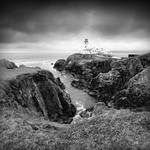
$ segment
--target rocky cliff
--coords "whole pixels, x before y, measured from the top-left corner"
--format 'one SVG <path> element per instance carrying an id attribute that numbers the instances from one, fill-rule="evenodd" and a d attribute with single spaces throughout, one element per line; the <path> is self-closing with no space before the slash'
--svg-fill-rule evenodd
<path id="1" fill-rule="evenodd" d="M 148 67 L 149 65 L 150 67 L 150 53 L 147 53 L 139 56 L 138 57 L 140 60 L 144 68 Z"/>
<path id="2" fill-rule="evenodd" d="M 59 79 L 55 79 L 52 73 L 48 71 L 39 69 L 33 69 L 25 67 L 23 68 L 19 68 L 15 70 L 10 71 L 6 70 L 4 71 L 3 69 L 3 76 L 1 76 L 0 87 L 0 101 L 1 107 L 12 107 L 16 109 L 25 109 L 38 115 L 43 116 L 49 120 L 64 123 L 70 123 L 72 119 L 72 118 L 76 113 L 76 108 L 71 102 L 70 96 L 64 90 L 64 86 Z M 7 77 L 9 73 L 10 75 L 11 76 Z M 35 71 L 30 71 L 33 70 Z M 14 74 L 16 75 L 11 75 Z"/>
<path id="3" fill-rule="evenodd" d="M 148 107 L 150 107 L 150 67 L 148 67 L 141 72 L 137 74 L 131 78 L 130 79 L 126 84 L 123 90 L 122 90 L 118 92 L 117 93 L 114 98 L 114 102 L 115 106 L 120 107 L 132 107 L 134 108 L 143 106 Z M 149 109 L 150 111 L 150 108 L 148 108 Z"/>
<path id="4" fill-rule="evenodd" d="M 104 57 L 97 56 L 93 54 L 73 54 L 66 59 L 65 66 L 62 66 L 64 70 L 73 74 L 76 79 L 72 81 L 71 85 L 77 88 L 84 89 L 89 93 L 89 95 L 93 96 L 99 101 L 105 102 L 106 105 L 114 104 L 119 107 L 127 107 L 124 102 L 125 97 L 132 97 L 132 98 L 128 99 L 128 101 L 132 101 L 133 96 L 134 95 L 135 96 L 134 100 L 140 98 L 134 94 L 130 93 L 132 92 L 128 92 L 127 96 L 123 97 L 123 92 L 128 90 L 125 90 L 127 85 L 133 80 L 134 82 L 134 76 L 141 81 L 139 73 L 145 69 L 150 65 L 149 63 L 150 55 L 146 54 L 138 56 L 126 58 L 117 59 Z M 144 92 L 140 91 L 141 98 L 142 97 L 146 102 L 148 97 L 150 100 L 149 94 L 147 94 L 147 99 L 144 93 Z M 144 71 L 145 76 L 148 76 L 148 71 Z M 147 91 L 147 87 L 143 87 L 142 84 L 139 90 L 141 90 L 141 87 L 142 87 Z M 136 93 L 134 89 L 130 90 L 129 91 Z M 132 107 L 131 102 L 128 107 L 130 107 Z M 146 105 L 142 102 L 140 106 L 144 105 Z M 150 82 L 146 80 L 143 82 L 145 82 L 149 83 Z M 140 103 L 136 101 L 138 104 L 135 106 L 139 106 L 139 104 Z M 123 98 L 118 98 L 120 97 L 121 94 Z M 137 86 L 135 86 L 131 88 L 135 88 Z M 57 61 L 56 64 L 58 63 Z"/>
<path id="5" fill-rule="evenodd" d="M 86 150 L 96 150 L 100 149 L 109 150 L 128 150 L 126 149 L 135 150 L 148 150 L 150 146 L 150 112 L 146 111 L 138 112 L 134 112 L 128 109 L 122 109 L 118 110 L 113 108 L 109 108 L 102 102 L 97 103 L 93 108 L 91 108 L 80 114 L 83 119 L 74 121 L 70 124 L 61 124 L 57 122 L 68 123 L 70 119 L 75 113 L 75 108 L 71 103 L 69 95 L 64 90 L 64 86 L 59 79 L 55 79 L 53 75 L 49 72 L 38 68 L 32 68 L 22 67 L 15 69 L 9 69 L 3 68 L 3 73 L 0 77 L 1 81 L 0 82 L 0 149 L 5 150 L 58 150 L 77 150 L 81 149 Z M 133 95 L 142 90 L 145 92 L 145 96 L 149 96 L 148 92 L 149 90 L 149 68 L 135 75 L 131 72 L 131 77 L 124 88 L 127 92 L 133 89 Z M 107 85 L 111 85 L 112 78 L 116 80 L 120 79 L 120 71 L 114 69 L 104 73 L 98 74 L 100 81 L 104 83 L 108 81 Z M 123 103 L 117 102 L 117 104 L 125 104 Z M 148 91 L 144 91 L 146 87 Z M 115 79 L 115 74 L 118 78 Z M 119 97 L 121 101 L 124 100 Z M 139 95 L 141 99 L 143 97 Z M 50 122 L 52 121 L 58 121 L 56 122 Z"/>

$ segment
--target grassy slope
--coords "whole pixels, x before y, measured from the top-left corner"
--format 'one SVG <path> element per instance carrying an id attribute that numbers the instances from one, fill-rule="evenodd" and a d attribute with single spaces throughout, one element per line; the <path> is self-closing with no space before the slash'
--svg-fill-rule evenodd
<path id="1" fill-rule="evenodd" d="M 113 150 L 120 149 L 118 150 L 125 149 L 149 149 L 150 145 L 150 112 L 131 112 L 128 110 L 116 110 L 112 109 L 108 110 L 104 110 L 102 114 L 98 114 L 90 120 L 86 120 L 82 122 L 72 125 L 68 126 L 50 122 L 46 121 L 42 118 L 29 115 L 21 115 L 20 112 L 8 110 L 7 109 L 2 111 L 1 115 L 0 124 L 0 149 L 8 149 L 6 150 L 13 149 L 39 149 L 44 150 L 42 149 L 57 150 L 65 150 L 69 149 L 76 150 L 81 150 L 89 149 L 87 150 L 96 149 L 94 150 L 103 149 L 115 149 Z"/>
<path id="2" fill-rule="evenodd" d="M 140 113 L 129 112 L 128 110 L 109 110 L 111 111 L 107 111 L 98 117 L 93 118 L 92 120 L 83 122 L 84 123 L 77 124 L 72 127 L 67 131 L 63 132 L 64 133 L 59 136 L 63 139 L 67 139 L 63 143 L 64 147 L 66 143 L 69 148 L 67 149 L 89 149 L 87 150 L 94 149 L 115 149 L 113 150 L 120 149 L 149 149 L 150 147 L 150 114 L 146 112 Z M 60 138 L 60 140 L 58 146 L 62 143 Z"/>
<path id="3" fill-rule="evenodd" d="M 68 126 L 66 125 L 60 124 L 53 122 L 48 121 L 41 117 L 26 112 L 21 112 L 17 110 L 10 110 L 10 108 L 2 108 L 0 112 L 1 113 L 0 118 L 0 150 L 4 150 L 17 149 L 22 150 L 27 149 L 25 150 L 36 149 L 45 149 L 52 145 L 55 141 L 55 137 L 60 130 L 64 130 Z"/>

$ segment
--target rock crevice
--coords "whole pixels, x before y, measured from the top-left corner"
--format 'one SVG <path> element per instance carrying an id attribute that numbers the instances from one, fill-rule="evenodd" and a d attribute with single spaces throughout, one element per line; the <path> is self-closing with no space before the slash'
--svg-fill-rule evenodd
<path id="1" fill-rule="evenodd" d="M 71 122 L 72 118 L 76 113 L 76 109 L 74 105 L 71 102 L 70 96 L 65 92 L 64 87 L 63 88 L 59 85 L 61 81 L 58 82 L 50 72 L 41 70 L 39 71 L 34 73 L 30 73 L 22 74 L 13 79 L 6 81 L 1 81 L 1 89 L 0 87 L 1 93 L 1 102 L 4 106 L 9 105 L 9 107 L 11 107 L 15 104 L 23 109 L 27 109 L 39 115 L 42 115 L 52 121 L 62 122 L 63 123 L 67 123 Z"/>

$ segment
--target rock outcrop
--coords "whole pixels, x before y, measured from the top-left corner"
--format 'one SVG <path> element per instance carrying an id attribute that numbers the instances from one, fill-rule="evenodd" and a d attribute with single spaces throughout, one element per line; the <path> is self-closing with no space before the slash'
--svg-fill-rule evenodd
<path id="1" fill-rule="evenodd" d="M 142 55 L 138 55 L 133 57 L 117 59 L 113 58 L 108 58 L 97 56 L 93 54 L 74 54 L 68 57 L 66 61 L 66 63 L 64 69 L 74 75 L 75 79 L 72 81 L 71 85 L 75 87 L 80 89 L 84 89 L 90 95 L 94 97 L 99 101 L 101 101 L 108 105 L 113 102 L 114 102 L 117 107 L 121 106 L 120 103 L 123 103 L 123 99 L 127 104 L 127 101 L 131 101 L 131 99 L 135 99 L 135 102 L 139 97 L 139 95 L 142 95 L 146 102 L 146 96 L 148 96 L 147 92 L 145 94 L 145 96 L 143 94 L 136 92 L 130 88 L 128 87 L 131 90 L 126 90 L 127 86 L 131 81 L 134 77 L 140 80 L 140 77 L 137 75 L 150 65 L 150 56 L 148 52 L 148 54 Z M 142 104 L 133 104 L 131 103 L 127 106 L 141 106 Z M 145 88 L 145 91 L 147 91 L 147 87 L 142 86 L 141 87 Z M 148 74 L 148 71 L 146 71 L 145 74 Z M 139 93 L 136 96 L 135 93 Z M 143 103 L 144 106 L 145 104 Z"/>
<path id="2" fill-rule="evenodd" d="M 110 70 L 110 66 L 111 58 L 106 58 L 98 56 L 94 54 L 80 54 L 76 53 L 78 54 L 74 54 L 68 57 L 66 61 L 66 65 L 65 69 L 70 71 L 71 72 L 75 72 L 77 74 L 82 75 L 86 74 L 86 72 L 94 71 L 93 72 L 92 74 L 95 75 L 93 76 L 97 75 L 98 72 L 108 72 Z"/>
<path id="3" fill-rule="evenodd" d="M 56 61 L 54 65 L 54 69 L 55 68 L 59 71 L 63 71 L 65 67 L 66 62 L 65 59 L 60 59 Z"/>
<path id="4" fill-rule="evenodd" d="M 76 113 L 76 109 L 74 105 L 71 102 L 70 96 L 64 91 L 64 87 L 63 83 L 61 83 L 60 79 L 56 79 L 51 72 L 44 70 L 38 69 L 38 71 L 35 71 L 31 73 L 22 73 L 12 78 L 6 79 L 2 79 L 0 82 L 0 102 L 1 106 L 25 109 L 38 115 L 44 116 L 46 118 L 52 121 L 54 121 L 62 123 L 70 123 L 73 117 Z M 23 68 L 19 68 L 15 71 L 19 72 L 20 71 L 18 70 Z M 28 69 L 29 68 L 24 68 L 24 70 Z"/>
<path id="5" fill-rule="evenodd" d="M 52 73 L 38 68 L 33 68 L 21 67 L 16 69 L 2 69 L 6 72 L 0 78 L 0 149 L 7 150 L 11 149 L 14 150 L 18 149 L 31 150 L 42 149 L 56 150 L 60 149 L 73 150 L 84 149 L 91 150 L 103 149 L 107 150 L 114 149 L 118 149 L 145 150 L 150 148 L 150 112 L 146 111 L 140 112 L 134 112 L 127 109 L 122 109 L 118 110 L 107 106 L 101 101 L 91 108 L 82 112 L 74 119 L 73 124 L 61 124 L 50 121 L 55 121 L 63 123 L 69 123 L 75 113 L 76 109 L 72 104 L 69 95 L 64 91 L 64 87 L 59 78 L 55 79 Z M 130 67 L 127 67 L 121 63 L 121 67 L 114 67 L 106 72 L 100 72 L 94 77 L 95 81 L 95 85 L 90 85 L 95 87 L 98 86 L 111 87 L 118 88 L 117 95 L 111 94 L 113 95 L 115 104 L 119 104 L 119 107 L 125 106 L 129 100 L 131 105 L 138 104 L 138 106 L 145 105 L 149 105 L 150 93 L 149 95 L 150 87 L 150 67 L 143 70 L 142 68 L 136 67 L 136 63 Z M 44 119 L 43 117 L 39 117 L 39 115 L 47 117 L 49 120 Z M 118 92 L 125 91 L 123 96 Z M 98 90 L 96 91 L 91 91 L 91 94 L 95 92 L 101 92 Z M 132 96 L 131 99 L 127 96 Z M 119 84 L 121 87 L 119 90 Z M 126 106 L 130 108 L 130 105 Z M 143 71 L 140 72 L 141 68 Z M 126 71 L 127 73 L 123 76 Z M 114 66 L 118 65 L 118 63 Z"/>
<path id="6" fill-rule="evenodd" d="M 149 65 L 150 67 L 150 53 L 145 53 L 147 54 L 141 55 L 138 57 L 140 60 L 144 68 L 148 67 Z"/>
<path id="7" fill-rule="evenodd" d="M 111 70 L 111 61 L 115 59 L 110 58 L 106 58 L 98 56 L 97 56 L 94 54 L 83 54 L 77 53 L 68 57 L 65 62 L 62 60 L 61 59 L 57 61 L 56 62 L 54 66 L 57 70 L 64 70 L 70 73 L 78 79 L 79 80 L 75 80 L 71 82 L 72 86 L 73 86 L 81 89 L 86 88 L 90 85 L 88 85 L 93 78 L 97 76 L 100 72 L 105 73 Z"/>
<path id="8" fill-rule="evenodd" d="M 145 106 L 148 107 L 150 106 L 150 67 L 149 67 L 145 69 L 144 70 L 133 77 L 127 82 L 125 88 L 117 93 L 114 98 L 114 102 L 115 106 L 120 107 L 125 107 L 123 108 L 129 107 L 133 107 L 133 108 Z"/>
<path id="9" fill-rule="evenodd" d="M 105 73 L 100 72 L 95 78 L 93 78 L 89 87 L 90 91 L 92 91 L 93 90 L 97 96 L 99 100 L 105 102 L 106 104 L 111 101 L 112 97 L 113 96 L 119 91 L 124 88 L 125 83 L 131 78 L 138 73 L 143 70 L 143 66 L 141 64 L 140 60 L 139 60 L 136 58 L 129 58 L 131 59 L 126 59 L 114 61 L 112 61 L 111 66 L 112 69 L 109 72 Z"/>
<path id="10" fill-rule="evenodd" d="M 0 62 L 0 68 L 12 69 L 17 68 L 17 65 L 13 62 L 9 61 L 5 59 L 1 59 Z"/>
<path id="11" fill-rule="evenodd" d="M 97 97 L 99 101 L 101 101 L 105 102 L 106 105 L 110 100 L 111 102 L 111 98 L 116 91 L 119 90 L 121 83 L 121 77 L 119 71 L 115 70 L 112 70 L 107 73 L 99 73 L 99 75 L 93 79 L 92 79 L 89 90 L 95 92 L 95 96 Z"/>

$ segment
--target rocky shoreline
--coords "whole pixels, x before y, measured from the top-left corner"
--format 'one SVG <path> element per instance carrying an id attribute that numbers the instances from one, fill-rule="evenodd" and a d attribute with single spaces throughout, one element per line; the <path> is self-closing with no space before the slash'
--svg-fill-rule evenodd
<path id="1" fill-rule="evenodd" d="M 150 92 L 148 92 L 150 88 L 149 69 L 150 62 L 149 57 L 150 59 L 150 53 L 144 55 L 136 56 L 125 58 L 116 59 L 116 58 L 103 57 L 97 56 L 93 54 L 81 54 L 77 53 L 70 56 L 65 60 L 61 59 L 54 64 L 54 68 L 60 71 L 65 71 L 71 73 L 76 79 L 72 81 L 71 85 L 77 88 L 82 89 L 90 95 L 94 97 L 99 101 L 104 103 L 109 106 L 111 105 L 116 108 L 134 108 L 138 107 L 149 106 Z"/>
<path id="2" fill-rule="evenodd" d="M 1 94 L 0 100 L 1 106 L 6 107 L 11 107 L 15 108 L 28 109 L 28 110 L 44 117 L 51 121 L 54 121 L 62 123 L 70 123 L 73 117 L 76 113 L 76 109 L 74 105 L 72 104 L 71 99 L 68 93 L 65 92 L 65 87 L 63 83 L 61 82 L 59 78 L 55 78 L 51 72 L 37 68 L 21 67 L 17 68 L 14 64 L 14 68 L 9 69 L 4 67 L 3 65 L 2 69 L 3 73 L 1 76 L 0 88 Z M 9 73 L 12 74 L 8 77 L 7 77 Z M 13 62 L 9 62 L 10 65 Z"/>
<path id="3" fill-rule="evenodd" d="M 145 150 L 150 148 L 150 96 L 150 54 L 127 58 L 118 59 L 114 58 L 99 57 L 95 55 L 79 54 L 73 54 L 65 60 L 61 59 L 54 64 L 54 68 L 60 71 L 64 71 L 73 75 L 75 78 L 71 84 L 75 87 L 83 90 L 97 99 L 98 103 L 93 107 L 80 112 L 76 115 L 77 110 L 71 101 L 69 94 L 65 92 L 65 86 L 59 78 L 55 78 L 52 73 L 46 70 L 43 70 L 38 67 L 34 68 L 22 66 L 18 67 L 12 62 L 5 60 L 0 60 L 1 67 L 0 84 L 0 149 L 5 150 L 13 149 L 14 150 L 20 149 L 29 150 L 39 149 L 40 150 L 59 150 L 63 149 L 68 150 L 77 150 L 82 149 L 90 150 L 105 149 L 103 150 L 118 149 Z"/>

